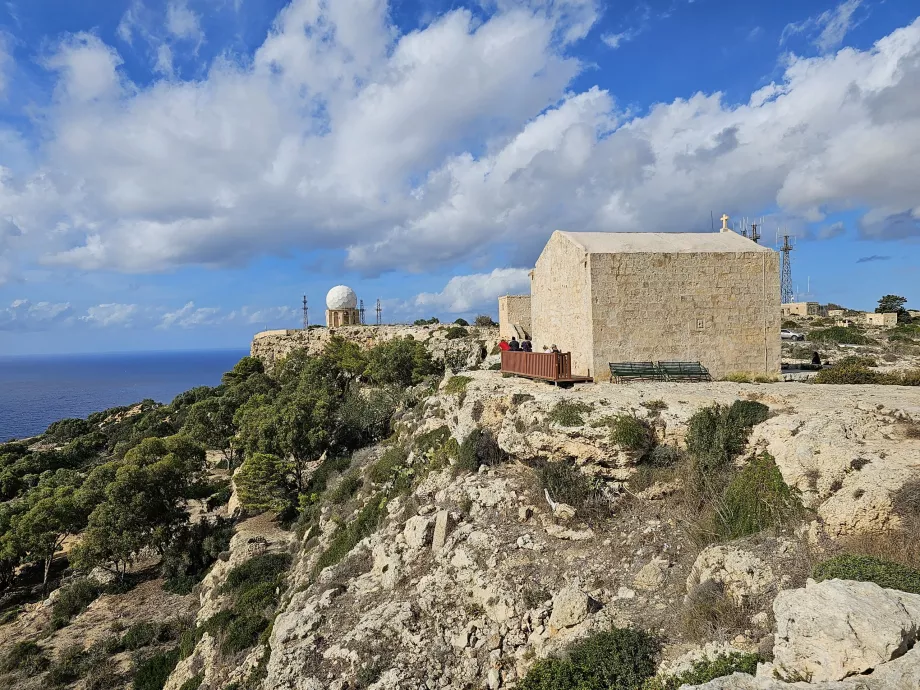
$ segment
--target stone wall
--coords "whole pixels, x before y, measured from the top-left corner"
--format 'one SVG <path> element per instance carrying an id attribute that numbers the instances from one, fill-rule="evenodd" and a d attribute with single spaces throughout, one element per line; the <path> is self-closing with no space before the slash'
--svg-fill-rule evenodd
<path id="1" fill-rule="evenodd" d="M 869 325 L 888 327 L 893 327 L 897 325 L 897 313 L 865 313 L 863 318 L 865 323 Z"/>
<path id="2" fill-rule="evenodd" d="M 589 255 L 592 327 L 594 350 L 591 375 L 600 380 L 609 380 L 608 363 L 618 361 L 700 361 L 717 378 L 733 372 L 747 372 L 757 374 L 778 374 L 780 370 L 781 342 L 779 335 L 780 313 L 780 283 L 778 254 L 771 252 L 739 253 L 634 253 Z"/>
<path id="3" fill-rule="evenodd" d="M 389 339 L 410 337 L 423 342 L 437 361 L 462 362 L 469 366 L 477 365 L 498 343 L 498 328 L 469 328 L 469 337 L 450 340 L 446 340 L 447 326 L 373 325 L 334 328 L 315 327 L 308 330 L 282 330 L 264 331 L 255 335 L 251 344 L 250 355 L 261 359 L 268 369 L 295 349 L 304 349 L 313 354 L 319 354 L 334 334 L 368 348 Z"/>
<path id="4" fill-rule="evenodd" d="M 781 316 L 816 316 L 820 315 L 821 309 L 819 303 L 815 302 L 797 302 L 793 303 L 786 303 L 781 305 Z"/>
<path id="5" fill-rule="evenodd" d="M 590 293 L 586 252 L 560 234 L 554 232 L 538 259 L 531 279 L 532 339 L 535 350 L 542 351 L 543 347 L 555 344 L 563 352 L 572 352 L 572 373 L 587 375 L 589 370 L 593 371 Z"/>
<path id="6" fill-rule="evenodd" d="M 524 330 L 526 334 L 532 335 L 531 305 L 531 295 L 507 295 L 499 298 L 498 302 L 499 324 L 499 337 L 509 339 L 513 336 L 517 336 L 514 326 L 518 326 Z"/>

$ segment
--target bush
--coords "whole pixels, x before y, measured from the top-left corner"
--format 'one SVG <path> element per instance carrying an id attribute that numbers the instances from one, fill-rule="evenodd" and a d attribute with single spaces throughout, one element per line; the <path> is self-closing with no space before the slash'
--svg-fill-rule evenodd
<path id="1" fill-rule="evenodd" d="M 608 508 L 609 503 L 599 485 L 573 465 L 563 462 L 546 462 L 538 469 L 538 474 L 542 488 L 546 490 L 554 501 L 565 503 L 572 506 L 581 513 L 590 512 Z"/>
<path id="2" fill-rule="evenodd" d="M 180 686 L 179 690 L 199 690 L 204 677 L 202 673 L 199 674 L 189 679 Z"/>
<path id="3" fill-rule="evenodd" d="M 152 655 L 139 664 L 135 672 L 133 684 L 134 690 L 162 690 L 179 659 L 179 652 L 178 648 Z"/>
<path id="4" fill-rule="evenodd" d="M 261 615 L 243 615 L 232 620 L 224 632 L 220 647 L 222 654 L 231 655 L 254 646 L 258 640 L 261 633 L 268 627 L 270 622 Z"/>
<path id="5" fill-rule="evenodd" d="M 474 321 L 474 326 L 481 328 L 496 327 L 497 325 L 490 316 L 486 315 L 478 315 Z"/>
<path id="6" fill-rule="evenodd" d="M 659 647 L 657 642 L 644 632 L 627 629 L 615 629 L 608 632 L 596 633 L 569 648 L 567 659 L 548 659 L 538 661 L 517 687 L 522 690 L 640 690 L 647 679 L 653 676 L 655 671 L 655 658 Z"/>
<path id="7" fill-rule="evenodd" d="M 135 651 L 153 644 L 166 642 L 175 638 L 176 632 L 173 626 L 168 623 L 162 622 L 153 623 L 149 622 L 140 622 L 130 627 L 121 638 L 120 645 L 125 650 Z"/>
<path id="8" fill-rule="evenodd" d="M 325 568 L 336 564 L 350 552 L 358 542 L 375 531 L 386 509 L 386 498 L 379 493 L 371 497 L 355 518 L 335 535 L 327 548 L 319 557 L 313 573 L 317 574 Z"/>
<path id="9" fill-rule="evenodd" d="M 220 553 L 227 550 L 233 533 L 232 521 L 219 517 L 214 523 L 204 520 L 191 524 L 184 525 L 177 533 L 167 547 L 161 560 L 160 572 L 164 580 L 163 589 L 178 594 L 189 594 L 192 589 L 204 576 L 209 568 L 217 559 Z"/>
<path id="10" fill-rule="evenodd" d="M 456 325 L 449 327 L 445 336 L 448 340 L 463 338 L 468 336 L 469 334 L 468 330 L 461 326 Z"/>
<path id="11" fill-rule="evenodd" d="M 329 492 L 328 501 L 333 504 L 340 504 L 346 502 L 355 495 L 362 485 L 362 480 L 357 472 L 352 471 L 342 477 L 334 489 Z"/>
<path id="12" fill-rule="evenodd" d="M 694 460 L 695 466 L 703 477 L 712 477 L 729 466 L 731 461 L 743 451 L 753 426 L 766 420 L 769 415 L 769 407 L 757 402 L 736 400 L 731 406 L 715 405 L 703 409 L 694 414 L 689 421 L 686 439 L 687 447 Z"/>
<path id="13" fill-rule="evenodd" d="M 649 422 L 632 415 L 621 414 L 613 418 L 610 424 L 611 428 L 610 439 L 613 443 L 623 448 L 634 452 L 640 455 L 644 455 L 653 449 L 657 442 L 655 431 Z"/>
<path id="14" fill-rule="evenodd" d="M 249 589 L 267 582 L 278 585 L 283 579 L 291 563 L 291 556 L 286 553 L 271 553 L 253 557 L 234 567 L 228 572 L 224 583 L 220 591 L 224 593 L 232 593 L 237 597 Z"/>
<path id="15" fill-rule="evenodd" d="M 730 597 L 725 593 L 722 583 L 711 580 L 707 580 L 689 590 L 679 616 L 683 633 L 695 641 L 709 641 L 727 633 L 742 630 L 749 625 L 749 614 Z"/>
<path id="16" fill-rule="evenodd" d="M 408 455 L 404 449 L 398 446 L 391 446 L 385 450 L 383 454 L 369 469 L 368 476 L 371 481 L 376 484 L 384 484 L 392 481 L 396 484 L 400 470 L 406 466 Z"/>
<path id="17" fill-rule="evenodd" d="M 799 326 L 798 322 L 793 320 L 784 320 L 781 324 L 781 329 L 797 329 Z"/>
<path id="18" fill-rule="evenodd" d="M 54 686 L 61 686 L 69 684 L 79 679 L 85 673 L 88 659 L 88 655 L 85 653 L 81 644 L 76 644 L 62 650 L 48 672 L 47 680 Z"/>
<path id="19" fill-rule="evenodd" d="M 756 654 L 733 652 L 729 654 L 721 654 L 713 659 L 705 659 L 695 662 L 692 668 L 676 675 L 663 677 L 659 676 L 649 682 L 644 690 L 677 690 L 685 685 L 700 685 L 714 679 L 737 673 L 752 675 L 756 672 L 757 665 L 762 659 Z"/>
<path id="20" fill-rule="evenodd" d="M 576 401 L 566 401 L 564 400 L 557 403 L 547 416 L 548 421 L 567 427 L 580 426 L 584 424 L 584 420 L 582 415 L 588 413 L 593 409 L 591 405 Z"/>
<path id="21" fill-rule="evenodd" d="M 58 629 L 67 625 L 71 619 L 83 612 L 89 605 L 102 594 L 102 589 L 96 581 L 88 579 L 77 580 L 72 584 L 61 589 L 53 603 L 52 614 L 52 627 Z"/>
<path id="22" fill-rule="evenodd" d="M 469 322 L 462 318 L 459 318 L 454 321 L 454 324 L 463 327 L 468 327 L 470 326 Z"/>
<path id="23" fill-rule="evenodd" d="M 40 646 L 31 640 L 14 643 L 0 663 L 0 672 L 6 673 L 19 670 L 29 676 L 37 675 L 46 669 L 49 664 L 48 660 Z"/>
<path id="24" fill-rule="evenodd" d="M 444 392 L 450 394 L 465 394 L 468 385 L 472 380 L 472 378 L 466 376 L 458 375 L 450 378 L 444 386 Z"/>
<path id="25" fill-rule="evenodd" d="M 808 336 L 810 341 L 817 342 L 859 345 L 865 345 L 872 344 L 874 341 L 860 333 L 857 329 L 843 326 L 834 326 L 827 328 L 814 330 Z"/>
<path id="26" fill-rule="evenodd" d="M 823 369 L 817 373 L 814 379 L 814 383 L 819 384 L 880 384 L 889 382 L 891 376 L 874 371 L 863 365 L 852 363 L 850 364 L 837 364 L 829 368 Z"/>
<path id="27" fill-rule="evenodd" d="M 496 465 L 503 461 L 505 454 L 501 449 L 492 434 L 487 430 L 476 428 L 467 436 L 459 446 L 457 462 L 454 467 L 454 473 L 459 474 L 465 472 L 477 472 L 480 466 L 491 466 Z"/>
<path id="28" fill-rule="evenodd" d="M 893 589 L 920 595 L 920 570 L 896 563 L 865 555 L 841 555 L 822 562 L 815 567 L 812 575 L 815 580 L 820 581 L 831 579 L 853 580 L 863 582 L 872 582 L 886 589 Z"/>
<path id="29" fill-rule="evenodd" d="M 769 528 L 782 526 L 801 516 L 804 510 L 796 491 L 786 484 L 772 456 L 766 452 L 754 458 L 730 480 L 716 508 L 715 523 L 715 534 L 721 540 L 729 540 L 757 533 Z"/>

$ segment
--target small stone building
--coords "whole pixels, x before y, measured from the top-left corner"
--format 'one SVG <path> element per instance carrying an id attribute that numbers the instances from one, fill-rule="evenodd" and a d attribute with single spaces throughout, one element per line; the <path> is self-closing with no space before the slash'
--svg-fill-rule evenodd
<path id="1" fill-rule="evenodd" d="M 786 303 L 781 305 L 781 314 L 783 317 L 794 316 L 818 316 L 822 313 L 818 302 L 795 302 L 793 303 Z"/>
<path id="2" fill-rule="evenodd" d="M 717 378 L 733 372 L 774 375 L 780 372 L 780 276 L 778 254 L 726 228 L 720 233 L 650 233 L 554 232 L 537 261 L 531 276 L 531 309 L 534 350 L 553 344 L 572 353 L 572 374 L 609 380 L 609 361 L 700 361 Z"/>
<path id="3" fill-rule="evenodd" d="M 863 319 L 866 324 L 871 325 L 885 327 L 893 327 L 897 325 L 897 319 L 898 315 L 896 312 L 886 313 L 871 313 L 864 313 Z"/>
<path id="4" fill-rule="evenodd" d="M 499 325 L 499 337 L 507 340 L 514 336 L 519 339 L 531 336 L 531 295 L 507 295 L 499 298 L 498 303 Z"/>
<path id="5" fill-rule="evenodd" d="M 328 328 L 335 328 L 344 326 L 361 325 L 361 314 L 358 308 L 358 301 L 356 293 L 350 288 L 343 285 L 333 287 L 327 294 L 326 301 L 327 308 L 326 313 L 326 324 Z"/>

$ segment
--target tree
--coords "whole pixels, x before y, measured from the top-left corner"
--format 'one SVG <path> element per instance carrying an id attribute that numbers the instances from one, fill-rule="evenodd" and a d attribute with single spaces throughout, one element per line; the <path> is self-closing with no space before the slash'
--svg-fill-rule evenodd
<path id="1" fill-rule="evenodd" d="M 454 325 L 458 325 L 464 327 L 469 327 L 470 325 L 468 321 L 462 318 L 459 318 L 454 321 Z"/>
<path id="2" fill-rule="evenodd" d="M 293 501 L 295 489 L 288 480 L 293 471 L 293 466 L 276 455 L 265 453 L 255 453 L 248 456 L 234 476 L 234 481 L 239 499 L 244 508 L 253 512 L 274 511 L 281 511 Z"/>
<path id="3" fill-rule="evenodd" d="M 424 344 L 413 339 L 393 339 L 379 344 L 369 351 L 366 373 L 371 382 L 377 385 L 392 385 L 404 388 L 420 383 L 427 376 L 439 372 L 439 368 L 433 360 Z"/>
<path id="4" fill-rule="evenodd" d="M 227 463 L 228 470 L 231 466 L 234 454 L 233 439 L 236 430 L 233 423 L 234 408 L 224 402 L 222 398 L 211 397 L 193 404 L 188 410 L 182 431 L 197 442 L 202 444 L 206 447 L 221 451 Z"/>
<path id="5" fill-rule="evenodd" d="M 61 486 L 56 488 L 46 487 L 39 487 L 33 492 L 34 497 L 29 500 L 29 508 L 22 514 L 13 519 L 12 526 L 16 541 L 23 553 L 32 559 L 43 564 L 43 589 L 46 589 L 51 566 L 54 556 L 62 547 L 64 541 L 68 536 L 78 533 L 83 524 L 82 517 L 74 498 L 74 486 Z"/>
<path id="6" fill-rule="evenodd" d="M 45 432 L 45 436 L 54 441 L 60 443 L 65 443 L 73 440 L 80 436 L 87 434 L 92 430 L 91 426 L 86 420 L 75 418 L 65 418 L 57 421 L 51 424 Z"/>
<path id="7" fill-rule="evenodd" d="M 257 358 L 247 356 L 242 358 L 234 367 L 230 372 L 226 372 L 222 377 L 222 383 L 229 385 L 235 385 L 243 382 L 255 374 L 264 374 L 264 364 Z"/>
<path id="8" fill-rule="evenodd" d="M 413 322 L 413 325 L 418 326 L 422 326 L 435 325 L 441 323 L 437 317 L 431 317 L 428 319 L 418 319 Z"/>
<path id="9" fill-rule="evenodd" d="M 489 315 L 478 315 L 474 321 L 474 325 L 478 327 L 493 327 L 498 326 Z"/>
<path id="10" fill-rule="evenodd" d="M 904 321 L 909 319 L 905 306 L 907 299 L 903 297 L 889 294 L 882 297 L 878 302 L 878 306 L 875 311 L 877 313 L 898 313 L 898 321 Z"/>

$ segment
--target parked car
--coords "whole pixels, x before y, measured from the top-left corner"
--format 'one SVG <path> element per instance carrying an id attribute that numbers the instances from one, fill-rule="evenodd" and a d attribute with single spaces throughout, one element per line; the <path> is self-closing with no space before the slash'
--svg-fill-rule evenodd
<path id="1" fill-rule="evenodd" d="M 801 341 L 805 341 L 805 335 L 788 329 L 781 329 L 781 339 L 786 340 Z"/>

